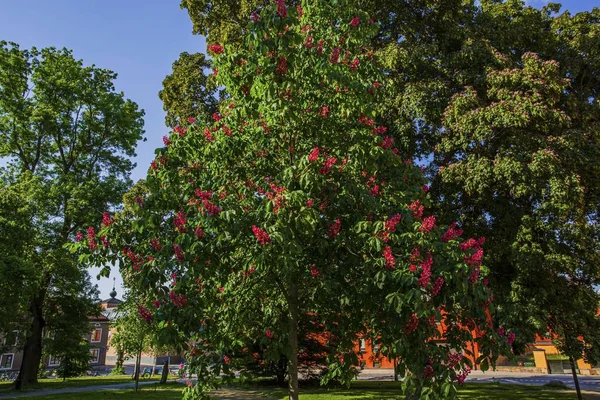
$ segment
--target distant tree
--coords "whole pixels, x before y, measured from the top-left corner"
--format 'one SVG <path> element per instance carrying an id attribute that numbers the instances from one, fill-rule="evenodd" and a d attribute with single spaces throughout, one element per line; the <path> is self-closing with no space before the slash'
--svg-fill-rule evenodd
<path id="1" fill-rule="evenodd" d="M 47 334 L 43 341 L 43 355 L 59 360 L 60 364 L 57 369 L 59 376 L 65 378 L 81 375 L 89 369 L 90 353 L 91 348 L 89 340 L 91 328 L 89 318 L 100 315 L 98 292 L 97 287 L 91 285 L 87 271 L 80 269 L 72 269 L 72 275 L 59 275 L 53 282 L 52 288 L 48 291 L 44 311 L 46 325 L 45 330 Z"/>
<path id="2" fill-rule="evenodd" d="M 137 141 L 141 139 L 143 132 L 143 114 L 133 102 L 125 99 L 123 93 L 115 93 L 113 82 L 116 77 L 114 72 L 92 66 L 86 67 L 67 50 L 45 49 L 21 50 L 17 44 L 1 41 L 0 49 L 0 172 L 10 182 L 22 184 L 36 183 L 30 186 L 32 193 L 39 194 L 32 203 L 33 216 L 28 227 L 36 239 L 22 259 L 30 264 L 24 304 L 27 337 L 24 343 L 23 361 L 16 385 L 18 390 L 36 382 L 42 354 L 42 333 L 46 325 L 46 309 L 56 283 L 76 277 L 75 282 L 84 283 L 80 278 L 82 267 L 62 245 L 71 239 L 94 238 L 94 231 L 83 232 L 79 230 L 110 207 L 117 205 L 130 184 L 129 173 L 134 166 L 131 161 Z M 18 276 L 6 283 L 17 287 L 21 282 Z M 96 238 L 90 246 L 103 246 L 102 239 Z"/>
<path id="3" fill-rule="evenodd" d="M 178 125 L 186 124 L 189 117 L 200 119 L 205 119 L 217 110 L 217 105 L 215 81 L 210 79 L 205 72 L 212 64 L 200 53 L 190 54 L 183 52 L 173 64 L 172 73 L 163 80 L 163 88 L 158 94 L 163 103 L 163 107 L 167 114 L 165 118 L 166 125 L 172 128 Z"/>

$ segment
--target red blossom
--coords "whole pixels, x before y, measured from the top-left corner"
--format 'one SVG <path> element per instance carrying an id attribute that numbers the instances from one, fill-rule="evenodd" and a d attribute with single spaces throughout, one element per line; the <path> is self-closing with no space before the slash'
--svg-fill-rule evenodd
<path id="1" fill-rule="evenodd" d="M 430 216 L 426 218 L 425 218 L 422 223 L 420 228 L 418 229 L 422 232 L 430 232 L 435 226 L 435 224 L 436 220 L 434 216 Z"/>
<path id="2" fill-rule="evenodd" d="M 438 277 L 435 281 L 433 285 L 432 292 L 433 296 L 434 296 L 438 295 L 442 288 L 445 282 L 444 278 L 442 277 Z"/>
<path id="3" fill-rule="evenodd" d="M 308 157 L 308 161 L 310 162 L 314 162 L 318 160 L 319 156 L 319 149 L 318 147 L 314 147 Z"/>
<path id="4" fill-rule="evenodd" d="M 378 82 L 374 82 L 373 85 L 377 90 L 380 86 L 380 83 Z"/>
<path id="5" fill-rule="evenodd" d="M 325 160 L 323 165 L 319 170 L 319 171 L 322 175 L 326 175 L 337 161 L 338 160 L 334 157 L 330 157 Z"/>
<path id="6" fill-rule="evenodd" d="M 154 170 L 156 170 L 158 167 L 158 165 L 156 161 L 154 160 L 153 160 L 150 165 L 151 165 L 151 169 Z"/>
<path id="7" fill-rule="evenodd" d="M 385 136 L 383 141 L 380 146 L 385 149 L 389 149 L 393 145 L 394 141 L 393 137 Z"/>
<path id="8" fill-rule="evenodd" d="M 271 238 L 267 232 L 259 227 L 252 225 L 252 231 L 258 242 L 258 243 L 262 245 L 267 244 L 271 242 Z"/>
<path id="9" fill-rule="evenodd" d="M 338 235 L 341 229 L 341 221 L 338 217 L 334 222 L 333 224 L 329 225 L 328 230 L 328 234 L 330 238 L 335 239 Z"/>
<path id="10" fill-rule="evenodd" d="M 469 256 L 465 256 L 464 261 L 468 264 L 474 266 L 480 266 L 481 264 L 484 252 L 482 248 L 478 248 L 475 253 L 474 253 Z"/>
<path id="11" fill-rule="evenodd" d="M 434 371 L 432 366 L 431 365 L 427 365 L 424 370 L 423 375 L 423 379 L 429 379 L 433 378 L 434 374 Z"/>
<path id="12" fill-rule="evenodd" d="M 276 74 L 281 75 L 286 74 L 287 72 L 287 60 L 284 56 L 280 56 L 278 59 L 275 71 Z"/>
<path id="13" fill-rule="evenodd" d="M 187 298 L 182 294 L 178 294 L 172 291 L 169 292 L 169 297 L 172 303 L 176 306 L 180 308 L 181 308 L 187 304 Z"/>
<path id="14" fill-rule="evenodd" d="M 318 55 L 322 55 L 323 51 L 323 47 L 324 41 L 322 38 L 318 43 L 317 48 L 317 53 Z"/>
<path id="15" fill-rule="evenodd" d="M 412 211 L 413 211 L 413 215 L 415 218 L 420 219 L 421 218 L 424 211 L 424 206 L 420 205 L 420 200 L 415 200 L 414 202 L 410 204 L 408 208 Z"/>
<path id="16" fill-rule="evenodd" d="M 305 204 L 307 208 L 308 207 L 312 207 L 313 205 L 313 201 L 312 199 L 308 199 Z"/>
<path id="17" fill-rule="evenodd" d="M 386 269 L 391 270 L 395 269 L 396 265 L 396 261 L 392 253 L 391 247 L 390 246 L 386 246 L 383 252 L 383 256 L 385 260 L 385 265 Z"/>
<path id="18" fill-rule="evenodd" d="M 188 117 L 187 119 L 188 123 L 193 124 L 196 122 L 196 119 L 192 117 Z"/>
<path id="19" fill-rule="evenodd" d="M 312 36 L 308 35 L 303 45 L 304 47 L 308 48 L 312 48 L 314 44 L 314 40 Z"/>
<path id="20" fill-rule="evenodd" d="M 425 260 L 421 263 L 421 267 L 422 269 L 421 274 L 419 278 L 419 284 L 421 287 L 425 287 L 429 285 L 431 278 L 431 268 L 433 264 L 433 260 L 430 253 L 428 253 Z"/>
<path id="21" fill-rule="evenodd" d="M 171 143 L 170 138 L 169 140 L 168 136 L 163 136 L 162 141 L 163 139 L 163 143 L 165 146 L 169 146 Z"/>
<path id="22" fill-rule="evenodd" d="M 471 368 L 465 365 L 463 370 L 459 373 L 456 376 L 458 384 L 462 385 L 471 371 Z"/>
<path id="23" fill-rule="evenodd" d="M 387 132 L 387 127 L 383 126 L 377 126 L 379 127 L 375 127 L 372 131 L 372 134 L 377 135 L 381 135 Z"/>
<path id="24" fill-rule="evenodd" d="M 448 242 L 459 237 L 463 234 L 463 230 L 461 229 L 456 229 L 457 223 L 453 222 L 448 228 L 446 232 L 442 235 L 442 241 L 447 242 Z"/>
<path id="25" fill-rule="evenodd" d="M 303 8 L 299 5 L 297 5 L 298 17 L 302 17 L 303 15 Z"/>
<path id="26" fill-rule="evenodd" d="M 228 356 L 224 356 L 223 359 L 224 363 L 228 365 L 230 364 L 230 358 Z"/>
<path id="27" fill-rule="evenodd" d="M 253 12 L 250 17 L 250 19 L 254 22 L 258 22 L 260 19 L 260 17 L 258 13 L 254 12 Z"/>
<path id="28" fill-rule="evenodd" d="M 175 255 L 178 261 L 184 261 L 185 255 L 184 257 L 184 253 L 178 244 L 173 244 Z"/>
<path id="29" fill-rule="evenodd" d="M 275 0 L 275 1 L 277 4 L 277 13 L 279 16 L 284 18 L 287 17 L 287 8 L 284 0 Z"/>
<path id="30" fill-rule="evenodd" d="M 200 225 L 196 227 L 195 232 L 195 236 L 199 239 L 201 239 L 205 237 L 205 232 L 203 230 L 202 225 L 201 227 Z"/>
<path id="31" fill-rule="evenodd" d="M 187 128 L 178 126 L 177 125 L 174 129 L 174 133 L 175 131 L 179 136 L 183 137 L 186 136 L 187 132 Z"/>
<path id="32" fill-rule="evenodd" d="M 265 331 L 265 335 L 268 339 L 272 339 L 274 335 L 272 331 L 268 329 Z"/>
<path id="33" fill-rule="evenodd" d="M 359 17 L 355 17 L 350 21 L 350 25 L 354 28 L 358 27 L 360 23 L 360 19 Z"/>
<path id="34" fill-rule="evenodd" d="M 327 106 L 324 106 L 321 108 L 320 115 L 325 118 L 329 116 L 329 107 Z"/>
<path id="35" fill-rule="evenodd" d="M 151 240 L 151 244 L 156 251 L 160 251 L 162 248 L 162 246 L 156 237 L 152 239 Z"/>
<path id="36" fill-rule="evenodd" d="M 351 70 L 356 71 L 360 63 L 360 60 L 358 58 L 354 58 L 354 59 L 350 64 L 349 66 Z"/>
<path id="37" fill-rule="evenodd" d="M 340 50 L 338 47 L 334 47 L 331 54 L 330 59 L 329 61 L 334 64 L 337 64 L 339 60 Z"/>
<path id="38" fill-rule="evenodd" d="M 218 44 L 213 44 L 209 46 L 208 47 L 208 51 L 216 55 L 222 54 L 224 50 L 223 46 L 222 46 Z"/>
<path id="39" fill-rule="evenodd" d="M 312 277 L 316 277 L 320 276 L 320 272 L 315 266 L 315 264 L 312 264 L 310 267 L 310 272 Z"/>
<path id="40" fill-rule="evenodd" d="M 137 307 L 140 317 L 148 323 L 152 322 L 153 316 L 151 312 L 146 308 L 142 306 L 139 306 Z"/>
<path id="41" fill-rule="evenodd" d="M 179 211 L 175 217 L 173 221 L 175 227 L 178 231 L 180 233 L 184 233 L 186 230 L 185 226 L 186 222 L 187 222 L 186 217 L 183 211 Z"/>
<path id="42" fill-rule="evenodd" d="M 155 308 L 159 308 L 161 304 L 160 300 L 156 299 L 153 302 L 153 306 L 154 304 Z"/>
<path id="43" fill-rule="evenodd" d="M 103 215 L 103 221 L 102 219 L 103 226 L 107 227 L 108 226 L 112 223 L 112 219 L 109 213 L 108 212 L 104 212 Z"/>
<path id="44" fill-rule="evenodd" d="M 409 319 L 409 320 L 405 325 L 404 330 L 407 335 L 413 332 L 417 329 L 419 324 L 419 320 L 417 314 L 413 313 Z"/>
<path id="45" fill-rule="evenodd" d="M 219 122 L 222 118 L 222 116 L 217 113 L 213 113 L 212 116 L 212 117 L 215 122 Z"/>

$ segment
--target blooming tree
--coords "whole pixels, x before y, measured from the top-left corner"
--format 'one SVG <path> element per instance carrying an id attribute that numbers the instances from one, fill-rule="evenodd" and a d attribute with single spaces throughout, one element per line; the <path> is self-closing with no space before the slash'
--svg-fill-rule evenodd
<path id="1" fill-rule="evenodd" d="M 401 356 L 399 368 L 407 374 L 403 382 L 405 392 L 427 398 L 454 396 L 454 383 L 463 381 L 472 363 L 455 352 L 467 352 L 466 343 L 475 339 L 480 345 L 479 361 L 484 369 L 507 344 L 488 324 L 486 310 L 492 300 L 481 265 L 483 239 L 462 241 L 459 227 L 439 227 L 434 216 L 424 216 L 427 186 L 419 168 L 400 154 L 386 128 L 375 122 L 387 80 L 367 42 L 377 31 L 377 24 L 362 12 L 354 12 L 337 0 L 325 5 L 307 0 L 297 7 L 289 7 L 281 0 L 251 15 L 244 46 L 235 51 L 215 43 L 207 49 L 216 58 L 213 74 L 229 95 L 209 121 L 188 120 L 189 125 L 176 127 L 158 150 L 135 206 L 114 218 L 106 213 L 100 232 L 91 231 L 75 248 L 92 250 L 81 258 L 99 264 L 117 260 L 137 290 L 155 297 L 153 307 L 139 307 L 142 317 L 190 337 L 187 369 L 199 376 L 199 383 L 185 390 L 191 396 L 204 397 L 220 373 L 230 374 L 235 360 L 231 355 L 252 351 L 245 346 L 258 338 L 270 360 L 277 361 L 283 353 L 289 361 L 289 398 L 298 399 L 298 323 L 301 316 L 311 316 L 333 339 L 324 381 L 334 378 L 347 383 L 355 375 L 356 355 L 352 349 L 358 336 L 370 333 L 383 343 L 387 352 Z M 448 346 L 438 346 L 435 340 L 443 340 Z"/>

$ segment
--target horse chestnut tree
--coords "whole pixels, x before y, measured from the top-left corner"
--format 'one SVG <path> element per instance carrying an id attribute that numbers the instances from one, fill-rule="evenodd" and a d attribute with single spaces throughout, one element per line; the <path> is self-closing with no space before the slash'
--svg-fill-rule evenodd
<path id="1" fill-rule="evenodd" d="M 353 348 L 357 338 L 367 334 L 375 337 L 384 353 L 398 358 L 404 393 L 422 398 L 453 397 L 472 364 L 462 354 L 473 339 L 480 345 L 479 363 L 484 368 L 509 346 L 489 324 L 490 294 L 481 264 L 483 238 L 463 241 L 458 226 L 439 227 L 434 216 L 424 215 L 428 188 L 419 168 L 394 148 L 394 136 L 381 121 L 379 111 L 388 80 L 368 42 L 379 29 L 366 13 L 345 6 L 345 1 L 306 1 L 294 8 L 279 0 L 250 15 L 244 44 L 238 50 L 212 43 L 207 49 L 215 57 L 213 77 L 225 91 L 219 111 L 203 122 L 190 117 L 187 126 L 176 127 L 156 152 L 143 189 L 130 207 L 113 218 L 106 217 L 97 234 L 93 229 L 72 248 L 82 252 L 82 260 L 98 265 L 119 261 L 120 268 L 136 291 L 155 299 L 151 304 L 140 304 L 140 314 L 150 323 L 189 338 L 188 372 L 200 378 L 186 389 L 186 396 L 203 399 L 221 374 L 230 375 L 237 359 L 231 355 L 252 352 L 246 344 L 259 342 L 268 358 L 277 362 L 283 353 L 289 361 L 289 395 L 298 399 L 298 318 L 312 317 L 332 338 L 325 381 L 334 378 L 347 383 L 354 377 L 357 358 Z"/>

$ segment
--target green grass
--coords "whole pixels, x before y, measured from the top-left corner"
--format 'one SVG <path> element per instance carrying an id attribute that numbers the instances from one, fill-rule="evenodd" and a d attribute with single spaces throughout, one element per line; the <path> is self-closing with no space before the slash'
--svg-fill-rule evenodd
<path id="1" fill-rule="evenodd" d="M 460 398 L 465 399 L 514 400 L 558 400 L 575 399 L 575 392 L 562 392 L 541 387 L 503 384 L 483 384 L 474 383 L 463 386 L 460 390 Z M 300 397 L 304 400 L 380 400 L 404 399 L 398 389 L 398 384 L 394 382 L 370 382 L 360 381 L 353 383 L 352 388 L 322 388 L 314 387 L 302 388 Z M 163 400 L 180 400 L 183 387 L 179 384 L 170 384 L 165 386 L 153 385 L 142 387 L 137 394 L 130 389 L 91 392 L 54 395 L 36 397 L 37 400 L 57 400 L 61 399 L 72 400 L 85 398 L 85 400 L 130 400 L 134 399 Z M 242 389 L 231 388 L 229 395 L 216 397 L 225 400 L 260 398 L 274 400 L 287 399 L 286 390 L 272 387 L 246 386 Z M 230 393 L 237 391 L 237 396 Z M 599 399 L 599 397 L 584 397 Z"/>
<path id="2" fill-rule="evenodd" d="M 130 375 L 109 375 L 107 376 L 68 378 L 64 383 L 62 378 L 58 379 L 38 379 L 38 385 L 30 388 L 31 390 L 42 389 L 55 389 L 90 386 L 119 384 L 128 383 L 134 383 Z M 0 394 L 2 394 L 12 390 L 12 382 L 2 382 L 0 385 Z M 151 380 L 157 380 L 161 378 L 157 374 L 155 378 L 145 379 L 140 379 L 140 382 Z"/>

